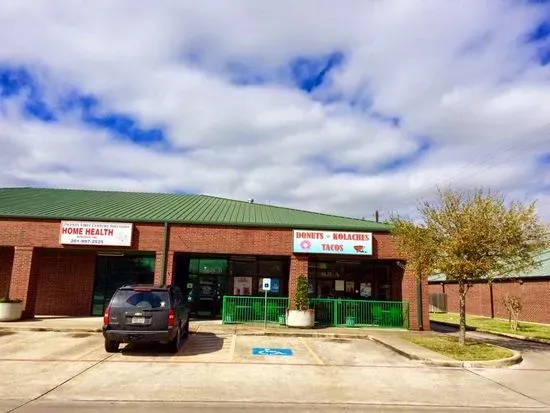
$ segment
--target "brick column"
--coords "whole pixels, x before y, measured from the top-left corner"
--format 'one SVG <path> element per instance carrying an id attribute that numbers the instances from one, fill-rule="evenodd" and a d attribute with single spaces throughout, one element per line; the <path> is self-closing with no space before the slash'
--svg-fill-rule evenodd
<path id="1" fill-rule="evenodd" d="M 290 261 L 289 287 L 290 308 L 294 308 L 294 296 L 296 289 L 297 280 L 300 275 L 304 275 L 307 279 L 308 275 L 308 255 L 292 255 Z"/>
<path id="2" fill-rule="evenodd" d="M 162 252 L 160 251 L 156 251 L 155 256 L 154 280 L 154 284 L 160 284 L 161 280 L 162 268 Z"/>
<path id="3" fill-rule="evenodd" d="M 166 262 L 166 271 L 164 283 L 170 285 L 173 279 L 174 255 L 174 251 L 167 251 Z M 156 254 L 155 263 L 154 284 L 161 284 L 162 270 L 162 251 L 157 251 Z"/>
<path id="4" fill-rule="evenodd" d="M 417 294 L 417 281 L 414 273 L 408 266 L 405 270 L 402 280 L 402 290 L 403 300 L 409 302 L 409 308 L 410 330 L 419 330 L 419 326 L 417 308 L 418 299 Z M 430 330 L 429 309 L 429 292 L 427 279 L 425 277 L 422 282 L 422 296 L 423 318 L 423 330 L 426 331 Z"/>
<path id="5" fill-rule="evenodd" d="M 174 281 L 174 251 L 169 251 L 167 252 L 166 265 L 166 278 L 165 280 L 166 284 L 170 284 L 171 285 Z"/>
<path id="6" fill-rule="evenodd" d="M 33 318 L 35 313 L 38 274 L 35 265 L 32 264 L 36 259 L 33 247 L 15 247 L 9 292 L 10 298 L 15 298 L 23 300 L 23 318 Z"/>

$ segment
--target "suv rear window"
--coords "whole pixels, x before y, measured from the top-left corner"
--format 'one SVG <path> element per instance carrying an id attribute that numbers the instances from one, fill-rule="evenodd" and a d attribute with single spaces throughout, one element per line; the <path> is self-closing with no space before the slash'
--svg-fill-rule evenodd
<path id="1" fill-rule="evenodd" d="M 149 291 L 119 290 L 113 297 L 111 305 L 115 307 L 135 307 L 147 309 L 168 308 L 170 304 L 169 295 L 167 291 L 157 291 L 153 290 Z"/>

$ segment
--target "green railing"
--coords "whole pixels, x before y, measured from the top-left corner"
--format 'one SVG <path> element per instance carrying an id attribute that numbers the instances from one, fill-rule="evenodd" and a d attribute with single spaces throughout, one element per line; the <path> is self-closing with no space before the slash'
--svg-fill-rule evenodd
<path id="1" fill-rule="evenodd" d="M 224 296 L 223 300 L 222 317 L 223 324 L 244 323 L 264 323 L 265 301 L 265 297 L 237 296 Z M 289 299 L 286 297 L 267 297 L 267 323 L 272 324 L 284 324 L 285 320 L 286 310 L 289 304 Z"/>
<path id="2" fill-rule="evenodd" d="M 364 327 L 409 328 L 409 303 L 402 301 L 381 301 L 338 299 L 323 299 L 311 298 L 309 306 L 315 310 L 315 320 L 317 325 L 331 327 Z M 265 302 L 265 297 L 239 296 L 224 296 L 223 300 L 222 319 L 223 324 L 250 323 L 264 323 Z M 285 324 L 285 317 L 289 302 L 288 297 L 267 297 L 267 324 Z"/>
<path id="3" fill-rule="evenodd" d="M 320 325 L 335 327 L 339 326 L 356 327 L 364 327 L 409 328 L 409 306 L 407 302 L 397 301 L 380 301 L 360 300 L 338 299 L 318 299 L 314 298 L 310 300 L 310 307 L 315 309 L 315 316 L 316 322 Z"/>

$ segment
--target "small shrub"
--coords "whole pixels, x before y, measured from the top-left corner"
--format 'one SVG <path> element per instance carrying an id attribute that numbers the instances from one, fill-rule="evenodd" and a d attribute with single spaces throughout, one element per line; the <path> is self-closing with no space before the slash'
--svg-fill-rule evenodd
<path id="1" fill-rule="evenodd" d="M 509 316 L 509 323 L 511 330 L 516 331 L 520 329 L 519 322 L 519 316 L 522 309 L 522 302 L 520 297 L 512 294 L 508 294 L 502 298 L 502 302 L 508 312 Z"/>
<path id="2" fill-rule="evenodd" d="M 308 281 L 307 277 L 300 275 L 297 280 L 296 290 L 295 295 L 295 305 L 297 310 L 304 311 L 309 309 Z"/>

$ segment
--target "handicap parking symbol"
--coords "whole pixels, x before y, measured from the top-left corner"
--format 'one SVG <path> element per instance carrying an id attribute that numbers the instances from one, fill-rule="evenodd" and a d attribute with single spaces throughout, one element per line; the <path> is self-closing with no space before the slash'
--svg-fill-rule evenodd
<path id="1" fill-rule="evenodd" d="M 256 347 L 252 348 L 252 355 L 267 356 L 291 356 L 294 354 L 293 353 L 292 349 L 288 348 L 267 348 Z"/>

